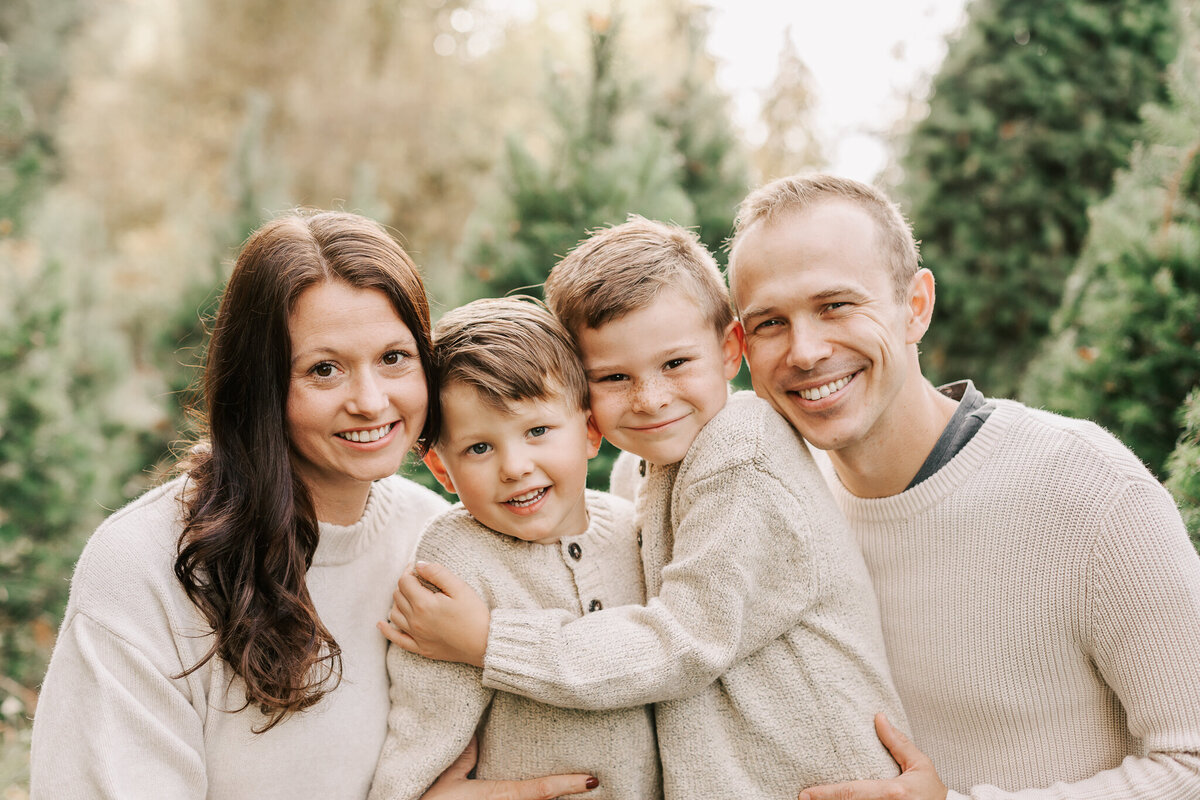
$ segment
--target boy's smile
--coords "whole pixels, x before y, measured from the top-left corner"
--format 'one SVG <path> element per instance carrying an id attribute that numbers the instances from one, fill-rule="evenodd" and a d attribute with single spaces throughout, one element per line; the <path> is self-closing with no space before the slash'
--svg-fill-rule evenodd
<path id="1" fill-rule="evenodd" d="M 489 404 L 471 386 L 455 383 L 441 389 L 443 434 L 426 458 L 427 465 L 448 491 L 456 492 L 466 509 L 482 524 L 495 531 L 527 541 L 549 543 L 582 533 L 589 525 L 584 494 L 588 459 L 596 454 L 601 439 L 584 410 L 571 408 L 563 398 L 512 401 L 505 410 Z"/>
<path id="2" fill-rule="evenodd" d="M 705 318 L 696 302 L 686 293 L 676 288 L 663 288 L 651 303 L 595 328 L 581 328 L 577 337 L 589 383 L 593 418 L 601 433 L 618 447 L 660 465 L 680 462 L 703 426 L 724 407 L 728 392 L 727 381 L 736 374 L 740 361 L 740 345 L 730 325 L 722 337 Z"/>

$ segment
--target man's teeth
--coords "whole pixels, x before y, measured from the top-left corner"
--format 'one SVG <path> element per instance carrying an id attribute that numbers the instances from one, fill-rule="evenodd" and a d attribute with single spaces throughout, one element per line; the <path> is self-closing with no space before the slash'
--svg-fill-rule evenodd
<path id="1" fill-rule="evenodd" d="M 394 422 L 372 430 L 342 432 L 335 435 L 350 441 L 360 443 L 374 442 L 386 435 L 392 429 Z"/>
<path id="2" fill-rule="evenodd" d="M 520 507 L 524 507 L 532 504 L 541 498 L 547 490 L 548 487 L 542 487 L 514 497 L 505 502 L 508 504 Z"/>
<path id="3" fill-rule="evenodd" d="M 801 390 L 797 393 L 803 398 L 809 400 L 818 400 L 826 397 L 844 387 L 851 379 L 854 375 L 849 375 L 835 381 L 816 388 Z"/>

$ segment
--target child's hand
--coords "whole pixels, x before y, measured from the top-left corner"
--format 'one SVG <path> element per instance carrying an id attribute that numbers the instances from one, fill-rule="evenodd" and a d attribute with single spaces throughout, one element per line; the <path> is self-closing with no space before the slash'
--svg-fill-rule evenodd
<path id="1" fill-rule="evenodd" d="M 490 623 L 490 610 L 476 592 L 452 572 L 439 564 L 419 562 L 403 574 L 393 595 L 394 602 L 389 617 L 391 625 L 381 622 L 376 625 L 387 639 L 407 651 L 431 659 L 471 664 L 482 667 Z"/>

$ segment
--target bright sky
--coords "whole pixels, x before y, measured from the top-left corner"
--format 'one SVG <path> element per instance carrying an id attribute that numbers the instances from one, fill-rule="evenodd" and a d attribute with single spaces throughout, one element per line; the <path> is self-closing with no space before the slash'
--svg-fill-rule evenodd
<path id="1" fill-rule="evenodd" d="M 717 78 L 734 99 L 737 118 L 752 142 L 761 141 L 763 134 L 757 117 L 763 98 L 774 77 L 785 34 L 789 28 L 798 53 L 813 74 L 818 100 L 816 121 L 832 171 L 869 182 L 884 165 L 887 156 L 879 136 L 903 115 L 909 95 L 935 73 L 945 54 L 945 37 L 961 25 L 966 0 L 719 0 L 707 0 L 714 10 L 710 20 L 710 49 L 722 64 Z"/>

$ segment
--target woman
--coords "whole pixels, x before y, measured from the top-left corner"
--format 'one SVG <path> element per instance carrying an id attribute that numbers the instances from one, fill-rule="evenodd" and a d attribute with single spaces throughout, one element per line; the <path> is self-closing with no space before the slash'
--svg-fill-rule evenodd
<path id="1" fill-rule="evenodd" d="M 42 691 L 34 727 L 31 788 L 34 797 L 154 797 L 159 798 L 366 797 L 385 732 L 388 701 L 384 640 L 373 625 L 389 613 L 391 591 L 425 521 L 446 507 L 441 497 L 395 475 L 406 453 L 437 420 L 437 391 L 425 381 L 430 367 L 429 310 L 421 280 L 410 258 L 380 226 L 354 214 L 288 215 L 265 225 L 245 243 L 225 290 L 209 346 L 204 381 L 206 438 L 181 465 L 183 474 L 113 514 L 93 535 L 76 566 L 68 607 Z M 563 776 L 540 784 L 496 785 L 465 780 L 466 765 L 449 770 L 426 796 L 448 798 L 490 797 L 498 789 L 534 799 L 583 790 L 586 776 Z"/>

